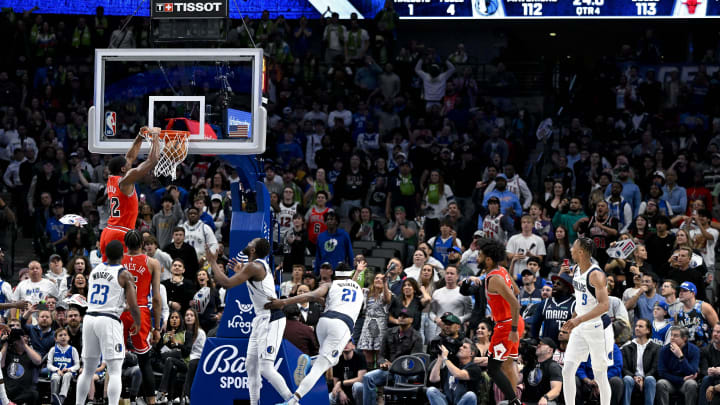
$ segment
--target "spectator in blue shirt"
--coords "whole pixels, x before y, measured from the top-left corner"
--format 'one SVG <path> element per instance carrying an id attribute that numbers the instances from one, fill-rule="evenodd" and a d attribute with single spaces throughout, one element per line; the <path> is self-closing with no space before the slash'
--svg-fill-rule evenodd
<path id="1" fill-rule="evenodd" d="M 29 323 L 24 323 L 24 327 L 29 337 L 29 342 L 33 349 L 41 356 L 46 355 L 55 344 L 55 339 L 54 332 L 52 328 L 52 317 L 50 311 L 46 309 L 38 311 L 37 321 L 37 325 L 33 325 Z M 24 322 L 28 322 L 33 313 L 37 311 L 30 307 L 23 315 Z"/>
<path id="2" fill-rule="evenodd" d="M 292 132 L 286 132 L 284 135 L 284 142 L 277 145 L 277 154 L 278 158 L 282 163 L 283 167 L 286 168 L 296 161 L 302 161 L 304 158 L 303 152 L 300 146 L 296 141 Z"/>
<path id="3" fill-rule="evenodd" d="M 629 178 L 630 174 L 630 168 L 626 164 L 619 167 L 618 179 L 623 187 L 621 194 L 624 199 L 631 204 L 633 215 L 633 217 L 637 216 L 642 199 L 641 193 L 639 187 Z M 611 193 L 612 183 L 606 187 L 605 194 L 606 199 Z"/>
<path id="4" fill-rule="evenodd" d="M 696 379 L 699 369 L 700 349 L 693 344 L 688 344 L 688 330 L 680 326 L 674 326 L 670 328 L 671 342 L 661 348 L 658 361 L 658 373 L 659 379 L 656 390 L 656 404 L 661 405 L 668 405 L 670 395 L 680 391 L 685 404 L 697 404 L 698 384 Z"/>
<path id="5" fill-rule="evenodd" d="M 662 199 L 666 200 L 670 203 L 673 213 L 677 215 L 684 215 L 687 209 L 687 194 L 685 188 L 677 184 L 677 172 L 673 169 L 668 169 L 665 174 L 665 180 L 666 184 L 662 187 L 663 194 Z"/>
<path id="6" fill-rule="evenodd" d="M 624 384 L 622 378 L 622 373 L 623 361 L 622 354 L 617 344 L 613 344 L 612 365 L 608 366 L 607 372 L 611 390 L 611 403 L 618 404 L 622 398 L 624 390 Z M 595 398 L 599 396 L 598 386 L 594 379 L 594 375 L 590 358 L 579 365 L 576 375 L 582 383 L 583 387 L 583 393 L 590 391 Z"/>
<path id="7" fill-rule="evenodd" d="M 641 286 L 638 290 L 625 304 L 627 310 L 634 309 L 634 319 L 653 319 L 653 312 L 655 304 L 660 301 L 665 303 L 665 299 L 661 295 L 657 293 L 657 288 L 658 276 L 654 273 L 645 271 L 642 275 L 642 279 Z"/>
<path id="8" fill-rule="evenodd" d="M 66 246 L 67 238 L 66 232 L 68 225 L 62 224 L 59 219 L 64 216 L 64 207 L 61 201 L 54 202 L 52 207 L 54 216 L 49 218 L 46 224 L 46 228 L 45 230 L 50 240 L 50 242 L 55 248 L 57 252 Z"/>
<path id="9" fill-rule="evenodd" d="M 485 195 L 483 202 L 483 207 L 487 208 L 489 199 L 495 197 L 499 199 L 501 211 L 504 215 L 508 215 L 514 217 L 522 214 L 522 206 L 519 199 L 519 196 L 507 189 L 507 177 L 501 173 L 495 177 L 495 189 Z"/>
<path id="10" fill-rule="evenodd" d="M 337 214 L 333 211 L 329 211 L 323 216 L 327 227 L 326 231 L 319 234 L 317 244 L 315 267 L 316 274 L 319 274 L 320 263 L 330 263 L 333 268 L 337 267 L 338 263 L 343 262 L 349 265 L 353 263 L 354 254 L 353 253 L 351 240 L 349 235 L 344 229 L 338 229 L 339 220 Z"/>

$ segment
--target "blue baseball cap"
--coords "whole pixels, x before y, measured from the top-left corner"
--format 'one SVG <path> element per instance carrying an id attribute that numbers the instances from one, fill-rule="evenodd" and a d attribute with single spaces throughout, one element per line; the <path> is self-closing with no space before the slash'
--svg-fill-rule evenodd
<path id="1" fill-rule="evenodd" d="M 454 251 L 458 253 L 462 253 L 462 252 L 461 248 L 457 247 L 458 246 L 454 246 L 449 250 Z"/>
<path id="2" fill-rule="evenodd" d="M 657 301 L 655 304 L 655 306 L 657 306 L 661 308 L 667 312 L 669 311 L 669 307 L 667 303 L 663 301 Z"/>
<path id="3" fill-rule="evenodd" d="M 685 282 L 683 282 L 679 287 L 680 289 L 684 289 L 690 291 L 694 294 L 697 295 L 697 289 L 694 283 L 687 281 Z"/>

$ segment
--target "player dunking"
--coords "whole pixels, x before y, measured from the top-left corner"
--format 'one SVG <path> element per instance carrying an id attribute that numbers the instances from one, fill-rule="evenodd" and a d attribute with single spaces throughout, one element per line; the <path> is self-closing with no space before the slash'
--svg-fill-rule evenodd
<path id="1" fill-rule="evenodd" d="M 107 226 L 102 232 L 100 240 L 100 251 L 103 255 L 103 263 L 107 260 L 105 249 L 108 243 L 114 239 L 124 243 L 125 232 L 135 228 L 138 211 L 138 199 L 135 189 L 135 183 L 140 180 L 155 167 L 159 159 L 160 149 L 158 136 L 154 136 L 147 159 L 136 168 L 131 168 L 137 156 L 144 137 L 139 133 L 125 157 L 118 156 L 111 159 L 108 165 L 110 175 L 107 182 L 106 191 L 110 205 L 110 211 Z M 144 126 L 140 132 L 148 130 L 155 135 L 159 132 L 159 128 L 148 129 Z"/>
<path id="2" fill-rule="evenodd" d="M 130 336 L 133 346 L 131 351 L 137 354 L 139 366 L 143 375 L 142 392 L 144 397 L 148 399 L 148 403 L 155 404 L 155 391 L 153 370 L 150 359 L 151 344 L 156 344 L 160 339 L 160 332 L 162 321 L 162 300 L 160 292 L 160 283 L 161 267 L 157 260 L 149 257 L 142 253 L 143 237 L 137 230 L 131 230 L 126 233 L 124 240 L 128 253 L 123 257 L 122 264 L 132 277 L 136 288 L 137 302 L 140 309 L 141 317 L 140 329 L 135 334 Z M 130 311 L 124 311 L 120 318 L 123 324 L 125 340 L 129 337 L 133 321 Z M 151 316 L 148 306 L 148 298 L 152 288 L 152 305 L 154 317 Z M 153 328 L 151 320 L 155 320 Z"/>
<path id="3" fill-rule="evenodd" d="M 578 238 L 571 248 L 571 256 L 577 264 L 573 278 L 573 283 L 576 299 L 576 316 L 567 321 L 561 329 L 570 332 L 562 370 L 564 399 L 566 405 L 575 405 L 576 394 L 575 375 L 580 363 L 586 361 L 590 357 L 595 380 L 598 385 L 601 405 L 609 405 L 611 398 L 611 389 L 607 375 L 608 361 L 608 353 L 613 353 L 614 335 L 608 315 L 609 303 L 605 273 L 595 264 L 591 260 L 595 242 L 588 238 Z"/>
<path id="4" fill-rule="evenodd" d="M 363 291 L 355 281 L 348 279 L 353 271 L 335 272 L 332 282 L 323 283 L 316 289 L 310 292 L 287 299 L 278 299 L 272 298 L 264 307 L 275 310 L 279 310 L 287 305 L 311 301 L 321 301 L 325 298 L 325 310 L 321 315 L 316 328 L 317 337 L 320 345 L 319 354 L 308 373 L 310 358 L 305 354 L 301 355 L 295 373 L 295 379 L 298 386 L 297 391 L 282 404 L 296 405 L 315 385 L 323 374 L 338 363 L 340 355 L 351 338 L 355 323 L 363 304 Z M 298 377 L 303 377 L 300 383 Z"/>
<path id="5" fill-rule="evenodd" d="M 125 356 L 125 346 L 123 336 L 123 329 L 120 317 L 127 303 L 133 319 L 131 330 L 132 335 L 140 328 L 141 317 L 132 276 L 121 264 L 123 256 L 123 245 L 117 240 L 108 243 L 106 247 L 108 262 L 100 264 L 93 269 L 89 276 L 88 287 L 89 297 L 86 315 L 83 320 L 83 331 L 82 360 L 85 365 L 77 383 L 76 405 L 84 405 L 97 367 L 101 357 L 107 365 L 109 405 L 115 405 L 119 403 L 122 385 L 121 378 L 122 366 Z"/>
<path id="6" fill-rule="evenodd" d="M 270 299 L 276 298 L 275 285 L 272 273 L 267 263 L 264 259 L 270 252 L 270 245 L 268 241 L 262 238 L 256 238 L 251 241 L 243 251 L 248 257 L 248 263 L 237 263 L 234 269 L 235 273 L 232 277 L 228 278 L 221 267 L 217 263 L 217 253 L 213 253 L 206 245 L 206 258 L 212 269 L 217 284 L 228 289 L 247 282 L 248 290 L 256 315 L 252 323 L 252 330 L 248 345 L 246 357 L 246 368 L 248 377 L 250 400 L 251 405 L 258 405 L 262 383 L 261 376 L 268 380 L 282 398 L 289 398 L 292 394 L 283 377 L 274 367 L 274 363 L 282 342 L 286 321 L 283 310 L 269 310 L 264 308 L 265 303 Z"/>
<path id="7" fill-rule="evenodd" d="M 488 374 L 503 393 L 509 405 L 519 405 L 520 401 L 517 397 L 515 388 L 518 384 L 514 361 L 518 358 L 519 338 L 524 332 L 524 320 L 519 316 L 520 306 L 517 297 L 519 290 L 506 269 L 498 264 L 506 258 L 505 248 L 500 242 L 490 241 L 480 247 L 486 271 L 485 283 L 487 300 L 490 307 L 495 326 L 489 348 L 491 356 L 488 362 Z"/>

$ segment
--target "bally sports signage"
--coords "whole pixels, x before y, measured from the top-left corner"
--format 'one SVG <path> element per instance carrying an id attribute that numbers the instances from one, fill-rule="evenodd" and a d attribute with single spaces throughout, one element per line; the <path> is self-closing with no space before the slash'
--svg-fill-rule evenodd
<path id="1" fill-rule="evenodd" d="M 228 14 L 228 0 L 198 1 L 177 1 L 151 0 L 151 18 L 227 18 Z"/>

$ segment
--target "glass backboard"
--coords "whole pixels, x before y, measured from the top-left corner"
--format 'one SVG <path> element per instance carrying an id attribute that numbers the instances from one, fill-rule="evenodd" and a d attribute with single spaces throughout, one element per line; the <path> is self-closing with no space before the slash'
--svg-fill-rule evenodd
<path id="1" fill-rule="evenodd" d="M 262 105 L 263 58 L 261 49 L 97 49 L 95 53 L 95 83 L 94 104 L 89 113 L 89 150 L 95 153 L 126 153 L 142 125 L 189 132 L 189 154 L 262 154 L 265 149 L 266 112 Z M 146 142 L 141 150 L 146 152 L 149 146 Z"/>

